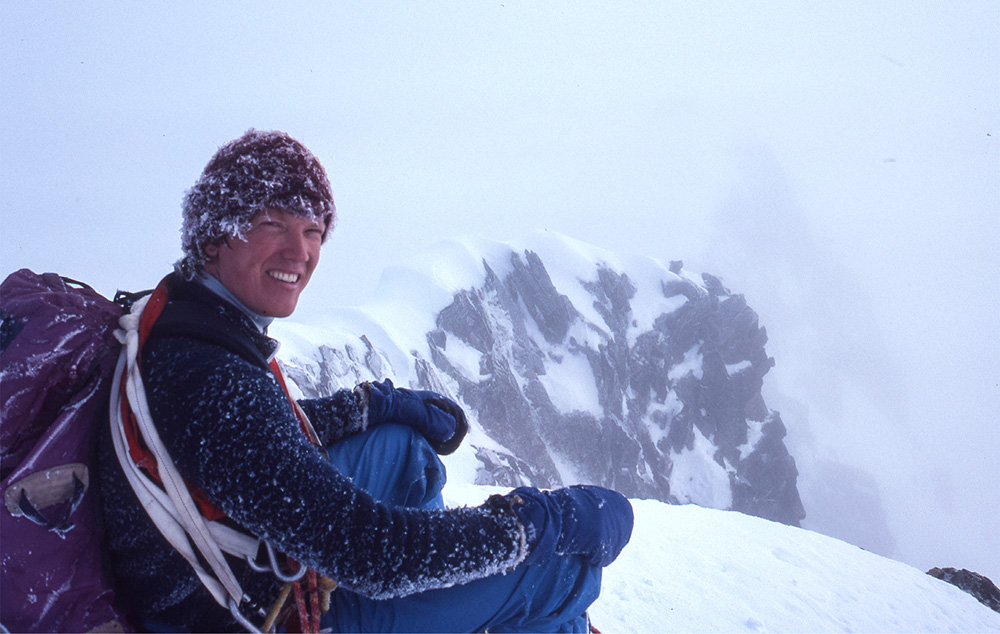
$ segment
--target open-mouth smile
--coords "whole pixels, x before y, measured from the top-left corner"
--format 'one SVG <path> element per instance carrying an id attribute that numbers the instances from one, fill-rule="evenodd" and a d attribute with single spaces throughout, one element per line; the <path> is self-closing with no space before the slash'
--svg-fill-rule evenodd
<path id="1" fill-rule="evenodd" d="M 267 274 L 271 277 L 279 281 L 289 283 L 297 283 L 301 275 L 297 274 L 278 271 L 268 271 Z"/>

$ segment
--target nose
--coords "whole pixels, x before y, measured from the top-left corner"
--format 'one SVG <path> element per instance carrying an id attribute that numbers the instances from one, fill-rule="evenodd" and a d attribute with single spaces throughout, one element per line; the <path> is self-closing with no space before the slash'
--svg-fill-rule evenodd
<path id="1" fill-rule="evenodd" d="M 286 234 L 282 247 L 282 254 L 286 259 L 297 262 L 304 262 L 309 261 L 313 254 L 310 242 L 305 233 L 296 231 L 291 231 Z"/>

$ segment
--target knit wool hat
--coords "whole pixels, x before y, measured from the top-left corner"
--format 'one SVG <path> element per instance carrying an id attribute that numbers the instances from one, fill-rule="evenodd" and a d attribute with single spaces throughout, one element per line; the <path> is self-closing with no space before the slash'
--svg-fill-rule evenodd
<path id="1" fill-rule="evenodd" d="M 176 271 L 186 279 L 191 279 L 208 262 L 205 247 L 211 244 L 220 244 L 233 237 L 244 238 L 256 213 L 266 208 L 278 208 L 298 216 L 320 220 L 324 223 L 324 242 L 332 227 L 335 217 L 335 208 L 330 185 L 324 169 L 316 157 L 299 142 L 282 132 L 250 129 L 241 137 L 221 147 L 208 163 L 198 181 L 186 192 L 183 203 L 182 249 L 185 256 L 175 264 Z"/>

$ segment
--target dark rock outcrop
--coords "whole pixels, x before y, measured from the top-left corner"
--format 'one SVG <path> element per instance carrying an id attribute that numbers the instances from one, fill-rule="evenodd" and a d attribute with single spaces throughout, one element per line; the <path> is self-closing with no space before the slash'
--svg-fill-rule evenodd
<path id="1" fill-rule="evenodd" d="M 613 487 L 629 496 L 731 509 L 796 526 L 805 515 L 797 490 L 795 463 L 784 445 L 785 426 L 778 413 L 768 409 L 761 395 L 764 376 L 775 363 L 765 352 L 766 332 L 742 296 L 730 292 L 716 276 L 690 277 L 679 262 L 655 269 L 659 281 L 650 286 L 649 264 L 640 279 L 629 276 L 631 271 L 594 260 L 591 270 L 557 271 L 563 288 L 558 288 L 541 256 L 532 250 L 510 251 L 502 258 L 482 261 L 482 283 L 455 292 L 450 303 L 435 316 L 435 328 L 426 334 L 426 352 L 410 352 L 418 388 L 446 389 L 469 409 L 470 420 L 500 447 L 471 446 L 480 465 L 476 483 L 508 486 L 528 483 L 545 488 L 585 481 Z M 290 364 L 289 375 L 306 395 L 324 392 L 313 385 L 334 386 L 331 375 L 340 375 L 347 386 L 367 374 L 378 377 L 393 374 L 386 357 L 362 336 L 359 343 L 336 350 L 323 346 L 311 359 Z M 557 266 L 570 259 L 554 258 Z"/>
<path id="2" fill-rule="evenodd" d="M 959 570 L 954 568 L 939 568 L 935 567 L 928 571 L 927 574 L 952 584 L 970 594 L 983 604 L 995 611 L 1000 612 L 1000 589 L 988 578 L 975 572 L 964 569 Z"/>

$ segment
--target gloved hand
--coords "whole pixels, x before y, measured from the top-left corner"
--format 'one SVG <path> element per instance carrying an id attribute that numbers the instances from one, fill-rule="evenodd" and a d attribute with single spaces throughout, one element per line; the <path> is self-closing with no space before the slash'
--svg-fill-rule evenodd
<path id="1" fill-rule="evenodd" d="M 568 488 L 544 491 L 528 487 L 517 488 L 506 497 L 525 528 L 530 549 L 526 563 L 535 563 L 547 560 L 554 555 L 580 555 L 593 565 L 604 567 L 613 562 L 630 539 L 634 520 L 632 508 L 627 498 L 615 491 L 595 486 L 578 485 Z"/>
<path id="2" fill-rule="evenodd" d="M 463 411 L 457 403 L 435 392 L 421 390 L 417 391 L 394 387 L 391 380 L 387 379 L 383 382 L 369 382 L 364 384 L 367 397 L 368 426 L 372 426 L 390 422 L 410 426 L 420 433 L 438 454 L 447 455 L 454 452 L 459 446 L 468 430 L 468 424 Z"/>

